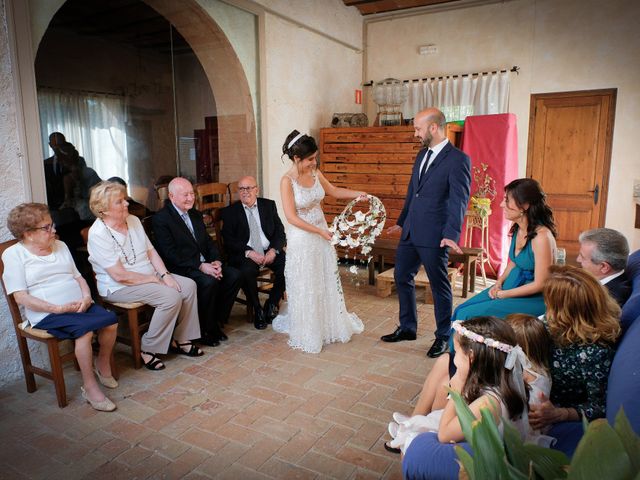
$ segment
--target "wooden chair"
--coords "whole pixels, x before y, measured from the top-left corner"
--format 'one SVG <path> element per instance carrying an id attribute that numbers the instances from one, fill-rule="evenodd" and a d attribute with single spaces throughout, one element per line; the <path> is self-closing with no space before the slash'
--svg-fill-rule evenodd
<path id="1" fill-rule="evenodd" d="M 150 306 L 140 302 L 126 303 L 110 302 L 98 296 L 98 301 L 104 308 L 115 312 L 119 319 L 126 318 L 129 334 L 128 338 L 121 334 L 120 327 L 116 339 L 117 341 L 131 347 L 134 364 L 134 368 L 138 369 L 142 367 L 141 350 L 141 336 L 148 328 L 153 308 Z M 89 226 L 81 230 L 81 235 L 86 244 L 88 241 L 88 236 Z M 95 271 L 94 273 L 94 283 L 95 281 Z M 150 219 L 152 217 L 145 217 Z M 145 225 L 143 219 L 143 226 Z"/>
<path id="2" fill-rule="evenodd" d="M 221 216 L 221 209 L 218 209 L 213 212 L 213 225 L 215 232 L 215 239 L 218 250 L 221 256 L 224 258 L 226 257 L 224 248 L 224 244 L 221 232 L 223 223 Z M 273 286 L 274 280 L 272 272 L 268 269 L 263 267 L 260 270 L 256 280 L 258 284 L 258 293 L 263 293 L 268 294 Z M 246 298 L 240 297 L 236 297 L 235 301 L 247 307 L 247 322 L 253 322 L 254 311 L 251 303 L 247 302 Z"/>
<path id="3" fill-rule="evenodd" d="M 211 211 L 222 208 L 228 205 L 228 200 L 230 195 L 227 184 L 221 183 L 208 183 L 206 184 L 199 184 L 195 185 L 196 201 L 196 206 L 198 210 L 204 213 L 206 211 Z"/>
<path id="4" fill-rule="evenodd" d="M 31 327 L 23 321 L 20 310 L 13 294 L 8 295 L 2 276 L 4 272 L 4 264 L 0 258 L 0 280 L 13 322 L 19 349 L 28 392 L 33 394 L 37 389 L 34 374 L 38 375 L 53 381 L 59 407 L 64 408 L 67 404 L 66 391 L 62 363 L 70 360 L 74 361 L 75 369 L 79 370 L 73 349 L 64 355 L 60 353 L 59 344 L 68 340 L 60 340 L 44 330 Z M 47 345 L 50 363 L 50 371 L 32 365 L 27 339 L 44 343 Z M 0 244 L 0 257 L 6 249 L 15 244 L 18 240 L 10 240 Z M 113 354 L 110 359 L 113 377 L 118 378 Z"/>
<path id="5" fill-rule="evenodd" d="M 99 301 L 104 308 L 115 312 L 119 319 L 126 317 L 129 333 L 128 337 L 121 334 L 120 329 L 116 338 L 117 341 L 131 347 L 135 370 L 142 368 L 141 349 L 141 337 L 148 329 L 151 315 L 153 311 L 153 307 L 140 302 L 125 303 L 115 302 L 110 302 L 100 297 Z"/>
<path id="6" fill-rule="evenodd" d="M 229 200 L 229 204 L 235 203 L 235 202 L 240 200 L 238 186 L 238 182 L 236 181 L 237 182 L 232 182 L 228 184 Z"/>

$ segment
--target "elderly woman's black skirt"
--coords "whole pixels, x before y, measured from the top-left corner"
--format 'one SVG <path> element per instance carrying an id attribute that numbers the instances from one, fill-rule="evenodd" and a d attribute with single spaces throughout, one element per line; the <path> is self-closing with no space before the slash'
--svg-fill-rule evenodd
<path id="1" fill-rule="evenodd" d="M 51 314 L 41 320 L 34 328 L 45 330 L 50 334 L 60 339 L 75 339 L 80 337 L 89 332 L 98 330 L 117 323 L 117 318 L 114 313 L 106 310 L 100 306 L 93 304 L 86 312 L 78 313 Z"/>

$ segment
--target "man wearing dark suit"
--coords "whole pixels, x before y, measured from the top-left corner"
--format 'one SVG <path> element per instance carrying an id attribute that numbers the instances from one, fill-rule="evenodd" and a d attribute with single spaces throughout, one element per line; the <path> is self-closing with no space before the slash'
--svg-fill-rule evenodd
<path id="1" fill-rule="evenodd" d="M 217 346 L 221 340 L 228 339 L 220 327 L 228 318 L 240 286 L 240 274 L 236 269 L 222 266 L 217 249 L 207 231 L 200 212 L 193 208 L 195 197 L 193 186 L 188 180 L 177 176 L 168 184 L 169 196 L 163 208 L 152 217 L 152 225 L 156 247 L 168 270 L 193 279 L 197 285 L 198 307 L 202 336 L 202 343 L 212 346 Z"/>
<path id="2" fill-rule="evenodd" d="M 54 132 L 49 135 L 49 146 L 54 151 L 54 155 L 44 160 L 44 168 L 47 197 L 47 201 L 48 205 L 51 210 L 58 210 L 65 200 L 64 177 L 66 172 L 63 167 L 63 163 L 59 158 L 60 154 L 59 150 L 62 145 L 66 143 L 65 136 L 59 132 Z"/>
<path id="3" fill-rule="evenodd" d="M 254 325 L 257 329 L 264 329 L 278 313 L 278 307 L 285 290 L 285 279 L 284 275 L 285 255 L 283 249 L 286 243 L 284 227 L 278 215 L 274 201 L 258 197 L 259 192 L 256 180 L 250 176 L 245 176 L 238 181 L 239 201 L 225 208 L 222 212 L 222 234 L 225 250 L 227 252 L 229 264 L 239 269 L 243 280 L 243 288 L 248 302 L 252 303 L 255 312 Z M 262 308 L 259 301 L 256 278 L 261 267 L 266 267 L 273 271 L 275 280 L 268 299 Z"/>
<path id="4" fill-rule="evenodd" d="M 582 232 L 579 236 L 580 248 L 577 260 L 583 268 L 593 274 L 608 291 L 621 307 L 631 295 L 632 286 L 624 271 L 629 255 L 629 247 L 627 239 L 618 231 L 607 228 L 599 228 Z"/>
<path id="5" fill-rule="evenodd" d="M 416 339 L 417 313 L 414 278 L 421 264 L 425 267 L 433 297 L 436 323 L 435 341 L 426 354 L 433 359 L 445 352 L 451 327 L 452 303 L 452 290 L 447 276 L 448 248 L 461 252 L 457 244 L 470 193 L 471 166 L 469 157 L 449 143 L 445 135 L 446 118 L 441 112 L 433 107 L 418 113 L 414 120 L 415 135 L 422 140 L 423 148 L 417 155 L 404 206 L 396 225 L 388 229 L 388 233 L 402 231 L 396 255 L 394 277 L 399 299 L 399 316 L 400 326 L 391 334 L 380 337 L 385 343 Z"/>

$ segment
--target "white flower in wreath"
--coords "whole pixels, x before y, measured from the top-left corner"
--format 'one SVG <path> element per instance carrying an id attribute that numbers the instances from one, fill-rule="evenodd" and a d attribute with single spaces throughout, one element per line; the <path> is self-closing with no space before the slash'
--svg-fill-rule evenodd
<path id="1" fill-rule="evenodd" d="M 349 225 L 345 222 L 343 221 L 338 224 L 339 231 L 346 231 L 349 229 Z"/>
<path id="2" fill-rule="evenodd" d="M 366 245 L 362 247 L 361 252 L 364 255 L 366 255 L 371 252 L 372 248 L 371 246 L 367 245 Z"/>
<path id="3" fill-rule="evenodd" d="M 349 269 L 350 273 L 354 274 L 358 274 L 358 267 L 355 265 L 351 265 Z"/>
<path id="4" fill-rule="evenodd" d="M 357 230 L 359 234 L 363 234 L 367 228 L 366 225 L 361 225 Z"/>
<path id="5" fill-rule="evenodd" d="M 346 238 L 339 240 L 339 246 L 345 247 L 348 246 L 348 243 Z"/>
<path id="6" fill-rule="evenodd" d="M 366 216 L 365 215 L 362 211 L 358 211 L 353 215 L 355 216 L 355 220 L 360 223 L 364 221 Z"/>
<path id="7" fill-rule="evenodd" d="M 359 244 L 358 240 L 350 236 L 348 236 L 347 239 L 347 243 L 350 248 L 354 248 L 358 246 L 359 246 Z"/>

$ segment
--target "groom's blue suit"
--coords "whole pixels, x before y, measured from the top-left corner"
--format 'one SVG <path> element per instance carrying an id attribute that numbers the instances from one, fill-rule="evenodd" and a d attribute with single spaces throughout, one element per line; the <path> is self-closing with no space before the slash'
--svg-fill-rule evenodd
<path id="1" fill-rule="evenodd" d="M 421 264 L 425 266 L 433 296 L 436 322 L 436 338 L 446 339 L 449 335 L 452 310 L 452 291 L 447 276 L 448 252 L 446 248 L 440 248 L 440 242 L 445 238 L 458 242 L 470 192 L 471 166 L 469 157 L 448 142 L 437 155 L 423 177 L 419 180 L 419 171 L 422 160 L 427 153 L 427 148 L 420 151 L 417 156 L 403 209 L 396 223 L 402 227 L 402 234 L 396 254 L 396 261 L 394 277 L 399 299 L 400 310 L 399 315 L 400 327 L 403 331 L 415 333 L 417 328 L 417 316 L 414 278 Z"/>

